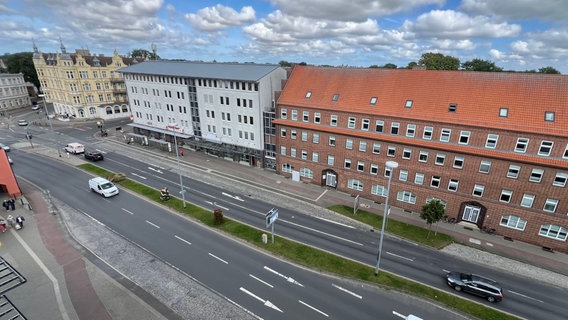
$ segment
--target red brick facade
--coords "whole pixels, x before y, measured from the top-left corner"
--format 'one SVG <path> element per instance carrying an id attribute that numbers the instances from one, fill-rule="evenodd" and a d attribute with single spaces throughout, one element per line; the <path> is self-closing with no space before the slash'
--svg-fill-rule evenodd
<path id="1" fill-rule="evenodd" d="M 301 180 L 314 184 L 335 186 L 339 190 L 384 203 L 385 197 L 378 194 L 386 187 L 385 162 L 392 159 L 400 164 L 393 174 L 390 195 L 390 204 L 417 214 L 428 199 L 437 198 L 446 202 L 446 215 L 483 227 L 495 228 L 499 235 L 567 252 L 568 212 L 568 76 L 452 71 L 401 70 L 295 67 L 278 102 L 276 113 L 277 171 L 289 177 L 292 171 L 300 172 Z M 334 157 L 334 164 L 328 164 L 329 155 Z M 334 138 L 335 146 L 330 146 L 330 136 Z M 438 188 L 431 184 L 439 178 Z M 346 168 L 346 160 L 350 160 L 350 168 Z M 338 184 L 331 183 L 334 175 Z M 380 152 L 374 147 L 380 143 Z M 338 120 L 332 124 L 332 116 Z"/>

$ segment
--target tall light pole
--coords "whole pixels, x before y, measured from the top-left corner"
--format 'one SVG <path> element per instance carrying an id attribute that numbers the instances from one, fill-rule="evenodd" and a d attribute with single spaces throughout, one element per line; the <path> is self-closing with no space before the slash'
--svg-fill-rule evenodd
<path id="1" fill-rule="evenodd" d="M 185 195 L 186 190 L 184 189 L 182 176 L 180 162 L 179 156 L 179 152 L 177 140 L 176 130 L 180 129 L 179 128 L 176 124 L 174 124 L 166 127 L 166 128 L 171 129 L 169 128 L 173 129 L 174 142 L 176 155 L 177 166 L 180 182 L 180 192 L 182 196 L 183 203 L 183 207 L 186 208 L 186 204 Z"/>
<path id="2" fill-rule="evenodd" d="M 390 169 L 389 174 L 387 189 L 386 195 L 386 199 L 384 209 L 382 225 L 378 250 L 377 262 L 374 274 L 376 276 L 378 276 L 379 272 L 381 256 L 382 251 L 383 239 L 385 231 L 386 222 L 388 217 L 388 207 L 391 181 L 394 171 L 394 169 L 398 167 L 398 163 L 394 161 L 387 161 L 385 166 Z"/>
<path id="3" fill-rule="evenodd" d="M 56 134 L 55 133 L 53 129 L 51 118 L 49 116 L 46 104 L 46 98 L 45 94 L 39 94 L 38 97 L 41 97 L 43 101 L 44 110 L 49 123 L 52 134 Z M 57 137 L 55 137 L 55 143 L 56 147 L 59 157 L 63 156 L 61 154 Z"/>

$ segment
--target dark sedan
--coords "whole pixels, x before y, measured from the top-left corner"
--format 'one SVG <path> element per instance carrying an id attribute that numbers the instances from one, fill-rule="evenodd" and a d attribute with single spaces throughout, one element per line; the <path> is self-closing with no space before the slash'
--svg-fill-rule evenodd
<path id="1" fill-rule="evenodd" d="M 477 295 L 486 299 L 490 302 L 497 302 L 503 300 L 502 287 L 495 281 L 475 274 L 463 273 L 453 271 L 446 274 L 446 278 L 448 285 L 458 291 L 462 291 L 476 295 Z"/>
<path id="2" fill-rule="evenodd" d="M 93 151 L 88 151 L 84 153 L 84 155 L 85 159 L 89 160 L 94 161 L 104 160 L 104 157 L 102 153 L 101 152 Z"/>

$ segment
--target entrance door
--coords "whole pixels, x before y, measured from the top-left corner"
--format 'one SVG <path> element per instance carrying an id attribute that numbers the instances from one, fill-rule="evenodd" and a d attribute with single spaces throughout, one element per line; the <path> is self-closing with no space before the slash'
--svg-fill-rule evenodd
<path id="1" fill-rule="evenodd" d="M 335 188 L 337 183 L 337 178 L 335 174 L 330 172 L 327 172 L 326 175 L 326 186 Z"/>
<path id="2" fill-rule="evenodd" d="M 481 208 L 474 206 L 470 205 L 466 205 L 462 216 L 462 220 L 474 223 L 477 223 L 479 216 Z"/>

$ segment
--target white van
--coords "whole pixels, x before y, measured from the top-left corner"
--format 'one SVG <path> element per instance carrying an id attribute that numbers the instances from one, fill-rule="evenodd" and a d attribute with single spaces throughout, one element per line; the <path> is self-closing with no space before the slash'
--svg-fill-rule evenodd
<path id="1" fill-rule="evenodd" d="M 89 180 L 89 187 L 92 191 L 97 193 L 101 195 L 106 198 L 111 196 L 116 195 L 119 193 L 119 189 L 111 182 L 101 177 L 97 177 Z"/>
<path id="2" fill-rule="evenodd" d="M 79 143 L 69 143 L 64 147 L 65 151 L 69 153 L 74 154 L 84 153 L 85 150 L 84 145 L 83 145 Z"/>

